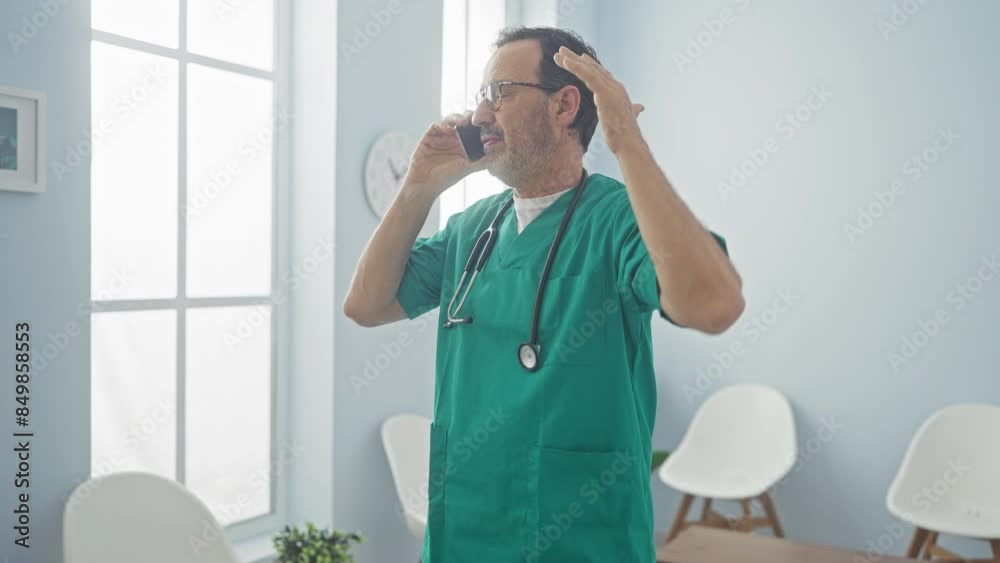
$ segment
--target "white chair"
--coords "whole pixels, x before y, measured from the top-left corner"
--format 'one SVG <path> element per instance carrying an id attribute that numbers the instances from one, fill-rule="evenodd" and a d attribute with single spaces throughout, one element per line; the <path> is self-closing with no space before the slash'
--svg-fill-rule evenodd
<path id="1" fill-rule="evenodd" d="M 427 520 L 428 502 L 426 495 L 421 493 L 426 491 L 430 452 L 430 419 L 419 415 L 403 414 L 390 417 L 382 425 L 382 440 L 400 504 L 408 529 L 416 538 L 423 540 Z"/>
<path id="2" fill-rule="evenodd" d="M 217 521 L 202 502 L 180 484 L 156 475 L 137 472 L 123 472 L 103 478 L 92 479 L 78 486 L 68 500 L 63 514 L 64 563 L 176 563 L 182 561 L 197 561 L 201 563 L 240 563 Z"/>
<path id="3" fill-rule="evenodd" d="M 887 508 L 892 514 L 916 528 L 906 557 L 926 559 L 938 558 L 959 560 L 958 556 L 937 545 L 938 534 L 946 534 L 990 541 L 995 561 L 1000 561 L 1000 407 L 984 404 L 958 404 L 936 411 L 916 432 L 905 454 L 900 468 L 887 494 Z"/>
<path id="4" fill-rule="evenodd" d="M 790 405 L 781 393 L 769 387 L 753 384 L 728 386 L 708 398 L 698 410 L 680 444 L 660 468 L 658 475 L 662 482 L 684 494 L 666 542 L 675 538 L 680 531 L 692 525 L 700 525 L 748 532 L 762 526 L 770 526 L 776 538 L 784 535 L 768 491 L 789 472 L 795 462 L 797 451 L 794 419 Z M 712 510 L 712 499 L 741 501 L 743 518 L 730 519 Z M 689 522 L 685 520 L 695 497 L 702 497 L 704 501 L 701 519 Z M 766 513 L 766 518 L 753 518 L 752 503 L 754 499 L 759 499 Z"/>

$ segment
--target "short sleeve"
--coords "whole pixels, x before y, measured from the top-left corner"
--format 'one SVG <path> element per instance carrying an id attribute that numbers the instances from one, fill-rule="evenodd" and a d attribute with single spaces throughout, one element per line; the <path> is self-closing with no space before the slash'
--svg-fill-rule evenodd
<path id="1" fill-rule="evenodd" d="M 660 288 L 652 258 L 642 238 L 631 204 L 626 200 L 615 215 L 614 226 L 614 238 L 616 247 L 620 248 L 616 263 L 617 268 L 616 283 L 625 306 L 640 312 L 658 311 L 660 317 L 678 326 L 660 306 Z M 728 255 L 727 241 L 721 236 L 710 231 L 710 233 Z"/>
<path id="2" fill-rule="evenodd" d="M 448 244 L 453 228 L 454 215 L 443 229 L 429 237 L 418 238 L 413 245 L 396 297 L 409 319 L 413 319 L 439 306 Z"/>

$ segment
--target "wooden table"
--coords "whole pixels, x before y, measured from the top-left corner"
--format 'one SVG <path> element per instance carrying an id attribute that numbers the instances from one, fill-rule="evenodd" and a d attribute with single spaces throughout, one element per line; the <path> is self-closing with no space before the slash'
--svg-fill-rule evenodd
<path id="1" fill-rule="evenodd" d="M 680 533 L 677 538 L 659 550 L 657 556 L 657 563 L 856 563 L 860 561 L 871 561 L 864 552 L 793 542 L 768 536 L 760 536 L 744 533 L 698 526 L 692 526 Z M 916 560 L 885 556 L 878 559 L 878 563 L 908 563 Z"/>

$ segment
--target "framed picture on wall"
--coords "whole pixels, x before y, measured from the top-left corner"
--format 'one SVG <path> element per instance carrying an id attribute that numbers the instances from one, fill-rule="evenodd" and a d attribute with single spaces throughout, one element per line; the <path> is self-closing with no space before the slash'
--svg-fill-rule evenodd
<path id="1" fill-rule="evenodd" d="M 28 192 L 45 192 L 45 167 L 44 158 L 45 136 L 45 93 L 30 91 L 0 86 L 0 190 Z"/>

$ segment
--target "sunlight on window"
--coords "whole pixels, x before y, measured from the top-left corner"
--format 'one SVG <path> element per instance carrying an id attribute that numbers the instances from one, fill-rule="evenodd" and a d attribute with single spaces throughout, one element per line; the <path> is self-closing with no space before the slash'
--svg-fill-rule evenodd
<path id="1" fill-rule="evenodd" d="M 144 0 L 140 2 L 133 0 L 91 0 L 91 19 L 93 29 L 171 48 L 177 48 L 179 35 L 179 0 Z"/>
<path id="2" fill-rule="evenodd" d="M 444 0 L 442 80 L 442 116 L 474 109 L 474 92 L 481 86 L 483 69 L 492 51 L 491 47 L 498 33 L 506 24 L 506 0 Z M 501 192 L 506 186 L 485 171 L 475 173 L 443 194 L 440 205 L 441 227 L 445 225 L 449 217 L 463 210 L 479 199 Z"/>
<path id="3" fill-rule="evenodd" d="M 91 172 L 91 285 L 93 289 L 91 356 L 91 452 L 93 476 L 124 471 L 145 471 L 178 481 L 198 497 L 235 538 L 243 539 L 285 520 L 285 481 L 277 470 L 277 438 L 283 434 L 285 419 L 274 409 L 282 399 L 278 382 L 284 367 L 275 348 L 287 332 L 275 267 L 283 258 L 284 237 L 275 227 L 286 213 L 275 190 L 289 163 L 280 150 L 287 116 L 287 57 L 275 58 L 277 41 L 287 31 L 276 0 L 213 2 L 182 0 L 92 0 L 91 73 L 91 119 L 105 134 L 93 142 Z"/>

